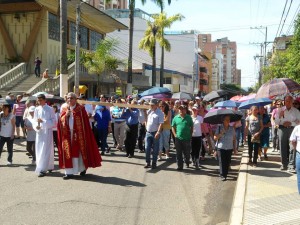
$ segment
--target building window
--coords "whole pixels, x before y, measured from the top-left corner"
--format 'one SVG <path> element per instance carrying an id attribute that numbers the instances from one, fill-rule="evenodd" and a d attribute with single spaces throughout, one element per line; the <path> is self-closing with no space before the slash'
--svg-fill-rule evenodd
<path id="1" fill-rule="evenodd" d="M 172 84 L 172 78 L 171 77 L 168 77 L 164 78 L 164 84 Z"/>
<path id="2" fill-rule="evenodd" d="M 88 28 L 81 26 L 80 27 L 80 46 L 85 49 L 88 49 Z"/>
<path id="3" fill-rule="evenodd" d="M 95 31 L 90 30 L 90 50 L 91 50 L 95 51 L 97 47 L 98 42 L 102 39 L 103 39 L 103 35 Z"/>
<path id="4" fill-rule="evenodd" d="M 184 85 L 187 85 L 188 83 L 188 78 L 186 77 L 184 77 Z"/>
<path id="5" fill-rule="evenodd" d="M 53 40 L 60 41 L 60 21 L 59 17 L 51 13 L 49 13 L 48 16 L 49 17 L 48 22 L 48 38 Z"/>

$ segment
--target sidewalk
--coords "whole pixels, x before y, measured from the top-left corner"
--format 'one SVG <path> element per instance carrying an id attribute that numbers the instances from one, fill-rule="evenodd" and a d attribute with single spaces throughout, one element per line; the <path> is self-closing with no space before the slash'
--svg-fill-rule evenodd
<path id="1" fill-rule="evenodd" d="M 248 160 L 248 155 L 247 148 L 244 147 L 239 174 L 232 206 L 229 224 L 234 225 L 239 225 L 243 224 L 252 225 L 283 224 L 290 225 L 295 224 L 300 224 L 300 197 L 297 188 L 296 174 L 292 174 L 286 171 L 280 171 L 280 156 L 279 152 L 272 152 L 272 148 L 268 150 L 268 161 L 258 162 L 258 166 L 255 168 L 247 164 Z"/>

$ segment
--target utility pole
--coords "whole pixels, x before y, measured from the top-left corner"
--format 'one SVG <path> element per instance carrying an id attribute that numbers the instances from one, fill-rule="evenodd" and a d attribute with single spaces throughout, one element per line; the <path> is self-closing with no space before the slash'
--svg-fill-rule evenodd
<path id="1" fill-rule="evenodd" d="M 80 7 L 81 3 L 78 3 L 76 7 L 76 35 L 75 58 L 75 76 L 74 83 L 75 93 L 79 98 L 79 84 L 80 60 L 80 26 L 79 28 L 80 22 L 80 12 L 81 14 Z"/>
<path id="2" fill-rule="evenodd" d="M 126 94 L 131 95 L 132 93 L 132 56 L 133 40 L 133 36 L 134 20 L 135 2 L 135 0 L 130 0 L 129 3 L 129 44 L 128 63 L 128 72 L 127 70 L 128 76 L 127 81 Z"/>
<path id="3" fill-rule="evenodd" d="M 61 28 L 60 35 L 60 96 L 63 97 L 68 91 L 68 75 L 67 56 L 67 1 L 65 0 L 60 0 L 60 30 Z"/>

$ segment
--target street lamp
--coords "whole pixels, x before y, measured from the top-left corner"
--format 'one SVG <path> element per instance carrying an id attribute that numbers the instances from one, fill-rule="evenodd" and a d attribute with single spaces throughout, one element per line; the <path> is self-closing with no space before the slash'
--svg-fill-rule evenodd
<path id="1" fill-rule="evenodd" d="M 79 83 L 80 63 L 80 37 L 81 39 L 80 32 L 80 26 L 79 28 L 80 23 L 81 9 L 80 11 L 81 4 L 88 2 L 86 1 L 88 0 L 83 0 L 83 1 L 77 4 L 76 7 L 76 28 L 75 26 L 76 31 L 76 35 L 75 50 L 75 74 L 74 81 L 75 93 L 79 98 Z"/>

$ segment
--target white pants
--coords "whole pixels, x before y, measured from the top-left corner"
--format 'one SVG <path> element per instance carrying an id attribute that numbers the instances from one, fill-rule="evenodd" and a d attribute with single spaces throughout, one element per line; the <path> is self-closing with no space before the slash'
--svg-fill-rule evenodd
<path id="1" fill-rule="evenodd" d="M 72 160 L 73 168 L 66 168 L 65 170 L 65 174 L 68 175 L 77 174 L 85 170 L 86 170 L 85 166 L 82 159 L 81 153 L 79 153 L 79 158 L 72 158 Z"/>

